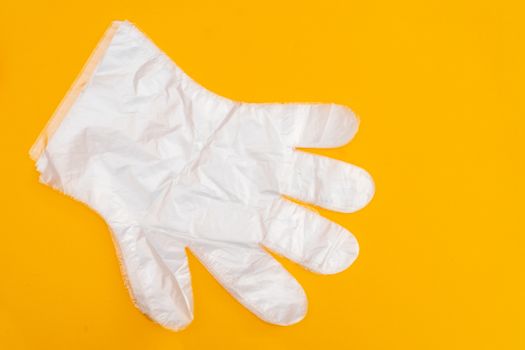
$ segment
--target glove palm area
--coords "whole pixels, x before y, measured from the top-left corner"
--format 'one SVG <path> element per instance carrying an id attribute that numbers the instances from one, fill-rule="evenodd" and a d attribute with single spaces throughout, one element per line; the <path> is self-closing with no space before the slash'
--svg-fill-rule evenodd
<path id="1" fill-rule="evenodd" d="M 138 307 L 153 320 L 173 330 L 184 328 L 194 318 L 190 273 L 184 248 L 189 248 L 225 288 L 244 306 L 267 322 L 283 325 L 293 324 L 304 317 L 307 307 L 305 293 L 296 281 L 263 247 L 282 255 L 315 272 L 328 274 L 342 271 L 354 261 L 358 253 L 357 241 L 347 230 L 307 209 L 284 199 L 284 195 L 340 212 L 352 212 L 366 205 L 373 195 L 374 187 L 370 176 L 358 167 L 331 159 L 297 151 L 296 147 L 338 147 L 348 142 L 357 130 L 358 122 L 350 110 L 342 106 L 326 104 L 255 104 L 235 102 L 217 95 L 203 88 L 186 75 L 140 31 L 128 22 L 115 22 L 103 39 L 78 80 L 31 152 L 43 182 L 85 203 L 105 219 L 112 232 L 133 299 Z"/>

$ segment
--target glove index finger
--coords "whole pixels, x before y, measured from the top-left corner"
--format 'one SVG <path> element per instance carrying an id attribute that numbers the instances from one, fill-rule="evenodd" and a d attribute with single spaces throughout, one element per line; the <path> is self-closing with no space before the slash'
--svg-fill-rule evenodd
<path id="1" fill-rule="evenodd" d="M 313 211 L 286 199 L 277 199 L 269 209 L 265 217 L 266 230 L 267 232 L 262 243 L 268 249 L 293 261 L 314 272 L 322 274 L 333 274 L 344 270 L 354 262 L 358 255 L 359 247 L 356 239 L 350 232 L 341 226 L 319 215 Z"/>
<path id="2" fill-rule="evenodd" d="M 298 322 L 305 316 L 307 309 L 307 301 L 305 293 L 297 281 L 269 254 L 259 246 L 250 246 L 239 244 L 200 242 L 195 241 L 190 244 L 190 249 L 224 288 L 245 307 L 266 322 L 279 325 L 290 325 Z"/>
<path id="3" fill-rule="evenodd" d="M 267 104 L 253 105 L 255 112 L 259 111 L 268 116 L 280 132 L 286 142 L 292 147 L 315 148 L 333 148 L 342 146 L 348 143 L 354 136 L 358 129 L 359 121 L 353 112 L 346 106 L 335 104 L 313 103 L 309 104 L 305 103 L 277 103 L 273 104 Z"/>

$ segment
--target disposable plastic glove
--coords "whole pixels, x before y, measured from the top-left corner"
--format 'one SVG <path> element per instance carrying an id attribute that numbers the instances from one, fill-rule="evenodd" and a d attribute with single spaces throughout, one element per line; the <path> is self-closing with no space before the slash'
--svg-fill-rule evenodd
<path id="1" fill-rule="evenodd" d="M 111 229 L 134 302 L 145 314 L 165 327 L 177 330 L 189 324 L 193 317 L 193 298 L 185 247 L 189 248 L 225 288 L 244 306 L 265 321 L 281 325 L 293 324 L 304 317 L 307 307 L 304 291 L 296 281 L 263 247 L 288 258 L 315 272 L 329 274 L 342 271 L 352 263 L 358 254 L 357 241 L 347 230 L 310 210 L 286 200 L 283 195 L 339 212 L 352 212 L 365 206 L 373 196 L 374 187 L 370 176 L 358 167 L 339 161 L 298 151 L 296 147 L 336 147 L 346 144 L 355 134 L 359 123 L 347 107 L 330 104 L 255 104 L 235 102 L 216 95 L 195 83 L 133 25 L 127 22 L 115 22 L 106 34 L 79 78 L 31 151 L 43 182 L 88 205 L 105 219 Z"/>

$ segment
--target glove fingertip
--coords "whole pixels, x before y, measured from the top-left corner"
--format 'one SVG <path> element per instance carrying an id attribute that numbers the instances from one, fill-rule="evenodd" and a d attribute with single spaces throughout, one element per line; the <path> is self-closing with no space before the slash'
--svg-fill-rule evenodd
<path id="1" fill-rule="evenodd" d="M 359 254 L 359 244 L 353 235 L 347 233 L 340 236 L 339 240 L 330 251 L 329 255 L 325 257 L 323 263 L 313 268 L 313 272 L 326 275 L 336 274 L 345 270 L 354 263 Z"/>
<path id="2" fill-rule="evenodd" d="M 305 293 L 301 287 L 301 291 L 300 295 L 295 296 L 288 305 L 283 305 L 279 308 L 272 311 L 274 312 L 268 312 L 264 314 L 258 314 L 258 317 L 267 322 L 276 325 L 283 326 L 287 326 L 292 325 L 298 323 L 304 319 L 307 313 L 308 309 L 308 301 Z"/>
<path id="3" fill-rule="evenodd" d="M 169 330 L 177 332 L 181 331 L 185 329 L 193 322 L 193 318 L 183 322 L 177 321 L 170 321 L 160 325 Z"/>

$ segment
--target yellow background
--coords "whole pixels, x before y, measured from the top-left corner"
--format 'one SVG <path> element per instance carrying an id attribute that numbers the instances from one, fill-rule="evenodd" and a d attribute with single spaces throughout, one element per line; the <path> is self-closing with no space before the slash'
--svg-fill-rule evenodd
<path id="1" fill-rule="evenodd" d="M 525 349 L 525 222 L 525 102 L 525 12 L 521 1 L 370 1 L 156 1 L 5 1 L 0 4 L 0 95 L 1 141 L 0 338 L 0 349 L 330 349 Z M 361 132 L 349 146 L 321 153 L 363 166 L 375 177 L 377 193 L 369 207 L 352 215 L 320 212 L 354 232 L 361 244 L 361 256 L 349 270 L 334 276 L 314 275 L 280 258 L 305 289 L 311 305 L 305 321 L 288 328 L 263 323 L 231 298 L 193 257 L 189 259 L 193 277 L 196 312 L 194 323 L 183 332 L 173 333 L 149 321 L 132 304 L 123 283 L 110 237 L 103 221 L 88 208 L 38 183 L 36 171 L 26 152 L 73 81 L 103 32 L 113 19 L 129 19 L 138 25 L 194 79 L 217 93 L 242 101 L 311 101 L 343 103 L 353 108 L 361 117 Z"/>

